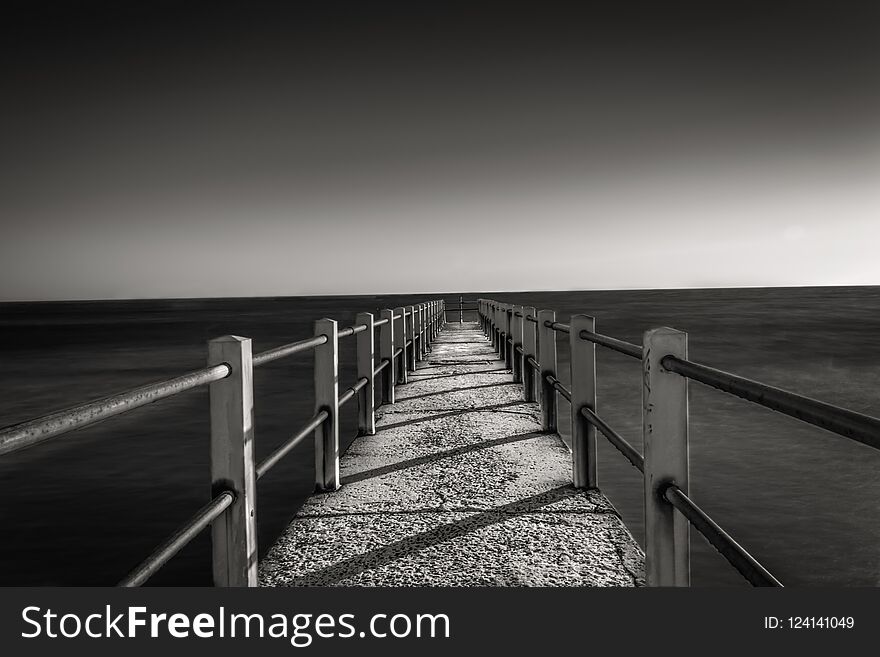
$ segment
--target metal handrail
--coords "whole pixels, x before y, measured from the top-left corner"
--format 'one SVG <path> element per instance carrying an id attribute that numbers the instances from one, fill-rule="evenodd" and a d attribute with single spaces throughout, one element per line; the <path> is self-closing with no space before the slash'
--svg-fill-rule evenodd
<path id="1" fill-rule="evenodd" d="M 389 321 L 388 317 L 383 319 L 377 320 L 373 323 L 374 328 L 387 324 Z"/>
<path id="2" fill-rule="evenodd" d="M 338 331 L 337 336 L 338 338 L 347 337 L 364 331 L 368 329 L 368 324 L 359 324 L 347 327 Z"/>
<path id="3" fill-rule="evenodd" d="M 253 367 L 257 367 L 272 361 L 299 353 L 303 352 L 326 343 L 329 338 L 325 335 L 320 335 L 284 345 L 263 352 L 253 356 Z"/>
<path id="4" fill-rule="evenodd" d="M 672 356 L 665 356 L 660 363 L 667 370 L 733 395 L 874 448 L 880 450 L 880 419 L 865 415 L 720 370 Z"/>
<path id="5" fill-rule="evenodd" d="M 552 322 L 548 320 L 545 320 L 544 324 L 547 328 L 551 328 L 552 330 L 561 332 L 566 333 L 570 333 L 570 325 L 558 322 Z"/>
<path id="6" fill-rule="evenodd" d="M 627 342 L 608 336 L 585 330 L 583 330 L 578 334 L 581 339 L 597 344 L 631 357 L 641 360 L 643 357 L 643 349 L 641 346 Z"/>
<path id="7" fill-rule="evenodd" d="M 588 408 L 581 408 L 581 415 L 607 438 L 612 445 L 635 467 L 644 474 L 644 457 L 639 453 L 637 449 L 616 432 L 601 418 Z"/>
<path id="8" fill-rule="evenodd" d="M 755 586 L 770 587 L 780 587 L 784 585 L 768 571 L 716 523 L 675 484 L 669 484 L 661 492 L 662 497 L 677 510 L 709 541 L 742 576 Z"/>
<path id="9" fill-rule="evenodd" d="M 143 561 L 119 582 L 118 587 L 136 587 L 143 584 L 214 520 L 233 504 L 236 498 L 234 493 L 230 491 L 223 491 L 217 495 L 208 503 L 200 509 L 185 523 L 176 530 Z"/>
<path id="10" fill-rule="evenodd" d="M 563 385 L 554 375 L 548 374 L 545 378 L 551 386 L 565 398 L 571 403 L 571 394 L 570 390 L 563 386 Z"/>
<path id="11" fill-rule="evenodd" d="M 222 363 L 159 382 L 143 386 L 56 412 L 0 430 L 0 455 L 27 448 L 76 429 L 94 424 L 103 420 L 177 394 L 228 377 L 232 370 L 228 364 Z"/>
<path id="12" fill-rule="evenodd" d="M 373 372 L 374 376 L 377 376 L 383 369 L 389 365 L 391 361 L 388 359 L 384 359 L 379 366 L 376 367 Z"/>
<path id="13" fill-rule="evenodd" d="M 283 444 L 277 448 L 259 464 L 255 467 L 255 473 L 258 480 L 271 469 L 275 465 L 300 442 L 314 431 L 319 426 L 329 418 L 329 414 L 326 410 L 322 410 L 317 413 L 296 433 L 292 436 Z"/>
<path id="14" fill-rule="evenodd" d="M 354 385 L 346 389 L 338 398 L 338 403 L 340 407 L 352 399 L 357 393 L 361 389 L 370 381 L 365 377 L 361 377 Z"/>

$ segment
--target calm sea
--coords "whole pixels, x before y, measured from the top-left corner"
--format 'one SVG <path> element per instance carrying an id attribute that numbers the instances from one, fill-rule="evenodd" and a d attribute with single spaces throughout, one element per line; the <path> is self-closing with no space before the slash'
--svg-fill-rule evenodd
<path id="1" fill-rule="evenodd" d="M 0 460 L 0 585 L 112 585 L 206 500 L 208 490 L 208 391 L 196 389 Z M 694 499 L 788 586 L 880 585 L 880 453 L 705 387 L 691 384 L 691 488 Z M 416 296 L 279 298 L 1 304 L 0 424 L 7 426 L 60 408 L 203 366 L 207 339 L 229 333 L 253 337 L 256 352 L 309 335 L 313 319 L 328 316 L 351 324 L 356 312 L 417 302 Z M 600 332 L 639 343 L 644 329 L 665 325 L 689 332 L 690 358 L 865 413 L 880 416 L 880 288 L 826 288 L 522 293 L 482 295 L 557 310 L 560 322 L 576 311 L 596 315 Z M 311 414 L 311 360 L 302 354 L 256 370 L 256 422 L 258 459 L 269 453 Z M 260 546 L 268 548 L 312 488 L 313 447 L 307 440 L 259 483 Z M 640 447 L 639 362 L 599 349 L 599 413 L 622 434 Z M 600 484 L 638 539 L 642 540 L 641 476 L 609 445 L 600 439 Z M 199 537 L 152 580 L 152 584 L 209 585 L 208 536 Z M 696 585 L 742 586 L 740 578 L 698 535 L 693 535 L 693 580 Z M 354 381 L 352 340 L 343 344 L 343 385 Z M 341 435 L 352 437 L 356 426 L 349 407 Z M 560 341 L 560 362 L 567 365 L 566 345 Z"/>

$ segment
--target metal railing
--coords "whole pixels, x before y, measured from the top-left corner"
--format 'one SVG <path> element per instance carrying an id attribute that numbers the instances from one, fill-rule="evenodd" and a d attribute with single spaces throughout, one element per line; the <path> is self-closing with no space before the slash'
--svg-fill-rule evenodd
<path id="1" fill-rule="evenodd" d="M 72 431 L 204 385 L 210 385 L 212 497 L 120 582 L 120 586 L 140 586 L 207 527 L 212 527 L 212 567 L 215 586 L 257 586 L 257 558 L 255 484 L 309 435 L 314 435 L 316 443 L 316 489 L 322 492 L 339 488 L 339 409 L 349 401 L 358 398 L 358 435 L 375 435 L 375 410 L 383 404 L 394 403 L 396 385 L 407 382 L 407 373 L 416 369 L 417 360 L 423 360 L 444 323 L 444 301 L 434 300 L 407 307 L 381 310 L 379 321 L 370 313 L 358 313 L 354 325 L 338 329 L 336 320 L 324 319 L 315 321 L 315 336 L 252 355 L 251 339 L 228 335 L 208 342 L 208 365 L 203 369 L 129 390 L 5 428 L 0 429 L 0 455 L 28 448 Z M 308 350 L 314 353 L 315 415 L 259 464 L 254 463 L 253 388 L 253 368 Z M 353 386 L 339 392 L 339 338 L 356 336 L 357 379 Z M 379 329 L 378 348 L 375 329 Z"/>
<path id="2" fill-rule="evenodd" d="M 453 313 L 458 312 L 458 323 L 461 324 L 464 320 L 464 312 L 471 312 L 478 313 L 479 309 L 479 299 L 465 299 L 461 296 L 459 296 L 457 305 L 453 305 L 449 304 L 445 305 L 446 312 Z M 466 304 L 471 304 L 468 306 L 464 305 Z"/>
<path id="3" fill-rule="evenodd" d="M 687 334 L 670 328 L 653 329 L 645 332 L 642 346 L 597 333 L 594 317 L 573 314 L 568 324 L 557 322 L 555 312 L 479 299 L 479 323 L 490 342 L 523 388 L 525 400 L 540 402 L 542 430 L 553 432 L 558 430 L 558 394 L 570 401 L 570 414 L 573 484 L 580 489 L 597 487 L 596 458 L 596 431 L 602 434 L 643 475 L 645 502 L 645 547 L 647 584 L 651 586 L 688 586 L 690 582 L 689 526 L 695 527 L 744 578 L 757 587 L 783 585 L 688 496 L 688 380 L 698 382 L 880 450 L 880 420 L 688 360 L 687 353 Z M 644 455 L 615 431 L 596 412 L 596 345 L 641 361 Z M 556 349 L 557 333 L 568 334 L 570 349 L 570 388 L 559 382 Z"/>

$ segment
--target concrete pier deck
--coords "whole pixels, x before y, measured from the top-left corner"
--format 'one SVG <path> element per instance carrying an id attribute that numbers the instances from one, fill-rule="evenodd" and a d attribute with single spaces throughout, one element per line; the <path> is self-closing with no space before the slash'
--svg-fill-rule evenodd
<path id="1" fill-rule="evenodd" d="M 378 410 L 376 435 L 358 438 L 341 460 L 342 489 L 314 496 L 307 502 L 259 566 L 261 586 L 636 586 L 644 584 L 644 556 L 608 500 L 598 490 L 578 491 L 571 486 L 571 455 L 559 436 L 540 432 L 538 405 L 523 401 L 521 387 L 498 359 L 476 323 L 447 324 L 408 383 L 397 387 L 397 401 Z"/>

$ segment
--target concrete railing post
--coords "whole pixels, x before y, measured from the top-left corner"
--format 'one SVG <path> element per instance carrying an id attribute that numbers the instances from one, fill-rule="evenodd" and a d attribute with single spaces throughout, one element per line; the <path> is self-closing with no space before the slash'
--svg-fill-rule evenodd
<path id="1" fill-rule="evenodd" d="M 523 362 L 522 377 L 524 397 L 525 401 L 532 402 L 536 401 L 536 371 L 528 361 L 530 357 L 537 361 L 537 324 L 527 318 L 530 316 L 535 318 L 537 310 L 533 307 L 524 307 L 522 308 L 523 318 Z"/>
<path id="2" fill-rule="evenodd" d="M 393 355 L 395 348 L 393 310 L 384 308 L 380 313 L 380 320 L 388 320 L 388 322 L 380 326 L 379 343 L 380 362 L 389 361 L 383 370 L 382 377 L 382 404 L 391 404 L 395 402 L 396 366 L 395 359 Z"/>
<path id="3" fill-rule="evenodd" d="M 338 361 L 338 328 L 336 320 L 320 319 L 315 321 L 315 335 L 324 335 L 329 339 L 314 349 L 314 372 L 315 412 L 326 411 L 329 417 L 316 428 L 315 433 L 316 491 L 332 491 L 339 488 L 339 444 Z"/>
<path id="4" fill-rule="evenodd" d="M 555 311 L 549 310 L 541 310 L 538 314 L 538 343 L 537 347 L 538 353 L 537 359 L 541 368 L 538 384 L 542 414 L 542 427 L 544 431 L 552 432 L 557 430 L 557 398 L 556 391 L 547 380 L 548 375 L 556 376 L 557 368 L 557 352 L 555 331 L 546 325 L 555 321 Z"/>
<path id="5" fill-rule="evenodd" d="M 686 518 L 677 512 L 663 497 L 666 486 L 673 483 L 684 492 L 688 493 L 688 379 L 662 368 L 661 361 L 667 354 L 683 359 L 687 359 L 687 334 L 670 328 L 659 328 L 645 332 L 643 344 L 643 415 L 645 507 L 645 537 L 646 577 L 648 586 L 690 586 L 690 572 L 689 523 Z"/>
<path id="6" fill-rule="evenodd" d="M 459 298 L 459 324 L 463 324 L 463 298 L 461 295 Z"/>
<path id="7" fill-rule="evenodd" d="M 366 378 L 368 383 L 359 392 L 358 435 L 375 435 L 375 340 L 374 317 L 372 313 L 359 313 L 356 317 L 355 323 L 359 325 L 366 325 L 367 329 L 357 334 L 356 338 L 357 360 L 357 379 Z"/>
<path id="8" fill-rule="evenodd" d="M 410 348 L 406 351 L 407 357 L 407 369 L 410 371 L 416 371 L 416 353 L 415 316 L 415 306 L 409 306 L 407 310 L 406 322 L 407 338 L 410 343 Z"/>
<path id="9" fill-rule="evenodd" d="M 502 319 L 504 323 L 505 341 L 504 339 L 505 349 L 505 365 L 507 369 L 513 371 L 514 353 L 514 349 L 512 332 L 513 306 L 505 303 L 504 307 Z"/>
<path id="10" fill-rule="evenodd" d="M 420 360 L 422 360 L 422 345 L 421 326 L 420 305 L 416 303 L 412 308 L 413 340 L 413 362 L 416 363 Z M 416 369 L 414 365 L 413 369 Z"/>
<path id="11" fill-rule="evenodd" d="M 424 360 L 427 353 L 427 344 L 428 340 L 427 336 L 426 319 L 427 315 L 426 308 L 426 304 L 420 303 L 418 306 L 418 324 L 419 346 L 419 360 Z"/>
<path id="12" fill-rule="evenodd" d="M 394 309 L 394 316 L 395 316 L 393 333 L 394 339 L 394 351 L 397 352 L 399 348 L 401 351 L 397 359 L 395 371 L 397 376 L 396 381 L 397 384 L 403 384 L 407 383 L 406 337 L 404 307 L 399 307 Z"/>
<path id="13" fill-rule="evenodd" d="M 500 304 L 496 303 L 493 308 L 493 323 L 494 345 L 496 353 L 499 358 L 503 358 L 503 349 L 501 331 L 501 324 L 500 320 L 501 314 Z"/>
<path id="14" fill-rule="evenodd" d="M 212 524 L 212 549 L 213 579 L 215 586 L 257 587 L 256 475 L 255 477 L 252 348 L 251 339 L 234 336 L 226 336 L 210 341 L 208 347 L 208 365 L 227 364 L 231 370 L 230 376 L 210 384 L 210 405 L 212 498 L 225 490 L 235 494 L 235 501 Z"/>
<path id="15" fill-rule="evenodd" d="M 573 484 L 577 488 L 597 488 L 596 435 L 595 427 L 581 414 L 584 407 L 596 413 L 596 361 L 595 344 L 580 338 L 580 332 L 584 330 L 595 332 L 595 318 L 585 315 L 573 315 L 570 320 L 570 367 L 572 464 L 573 468 L 572 476 Z"/>
<path id="16" fill-rule="evenodd" d="M 495 301 L 489 301 L 486 305 L 486 337 L 489 338 L 489 344 L 495 349 Z"/>
<path id="17" fill-rule="evenodd" d="M 514 383 L 522 383 L 523 362 L 522 355 L 518 350 L 522 350 L 523 334 L 523 329 L 522 306 L 512 306 L 511 321 L 511 332 L 513 340 L 512 351 L 512 370 Z"/>

